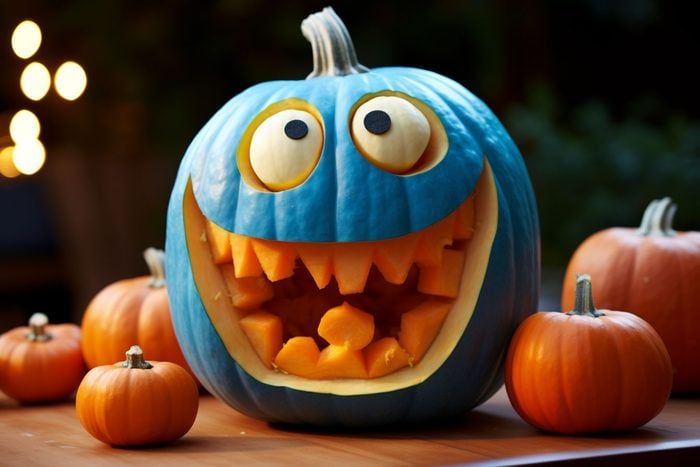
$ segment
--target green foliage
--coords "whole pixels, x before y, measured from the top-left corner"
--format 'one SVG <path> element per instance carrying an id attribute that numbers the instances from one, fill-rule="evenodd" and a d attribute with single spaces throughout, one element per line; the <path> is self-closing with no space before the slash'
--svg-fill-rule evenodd
<path id="1" fill-rule="evenodd" d="M 659 104 L 645 100 L 636 101 L 623 118 L 615 118 L 609 108 L 601 101 L 590 101 L 570 110 L 561 108 L 554 95 L 544 87 L 531 93 L 526 105 L 513 106 L 507 114 L 506 125 L 525 156 L 537 196 L 541 220 L 544 264 L 550 267 L 564 266 L 576 246 L 595 231 L 614 226 L 635 226 L 639 224 L 643 210 L 652 199 L 670 195 L 679 206 L 676 224 L 677 230 L 700 230 L 700 122 L 666 114 Z"/>

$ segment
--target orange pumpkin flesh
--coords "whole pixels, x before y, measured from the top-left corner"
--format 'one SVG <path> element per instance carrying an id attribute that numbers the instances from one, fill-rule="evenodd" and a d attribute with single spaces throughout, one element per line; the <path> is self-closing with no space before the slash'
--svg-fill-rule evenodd
<path id="1" fill-rule="evenodd" d="M 210 242 L 213 260 L 217 264 L 221 264 L 230 263 L 232 258 L 231 247 L 228 234 L 225 230 L 210 221 L 207 221 L 205 229 L 206 229 L 206 235 Z"/>
<path id="2" fill-rule="evenodd" d="M 671 226 L 675 207 L 668 198 L 651 203 L 646 211 L 640 229 L 612 228 L 596 233 L 587 239 L 577 250 L 570 261 L 564 281 L 564 291 L 573 288 L 576 274 L 585 270 L 596 283 L 596 300 L 602 307 L 628 310 L 639 316 L 652 325 L 662 338 L 670 354 L 674 370 L 673 392 L 700 392 L 700 314 L 698 306 L 700 297 L 700 232 L 674 232 Z M 562 294 L 562 309 L 570 309 L 573 301 L 569 294 Z"/>
<path id="3" fill-rule="evenodd" d="M 645 424 L 661 411 L 671 391 L 672 375 L 670 358 L 661 339 L 651 326 L 632 313 L 604 310 L 596 310 L 593 306 L 589 276 L 579 276 L 576 288 L 576 304 L 570 313 L 540 312 L 528 318 L 517 330 L 510 345 L 506 361 L 505 378 L 508 395 L 513 406 L 523 419 L 542 430 L 568 434 L 630 430 Z"/>
<path id="4" fill-rule="evenodd" d="M 0 389 L 11 398 L 28 403 L 49 402 L 65 399 L 77 389 L 86 370 L 80 348 L 80 329 L 72 324 L 48 325 L 48 319 L 44 314 L 37 313 L 30 318 L 28 327 L 19 327 L 11 330 L 0 336 Z"/>
<path id="5" fill-rule="evenodd" d="M 271 369 L 275 357 L 282 347 L 283 331 L 282 323 L 279 317 L 273 314 L 265 312 L 255 312 L 246 316 L 238 322 L 253 346 L 261 360 Z"/>
<path id="6" fill-rule="evenodd" d="M 367 346 L 372 340 L 374 336 L 374 319 L 372 315 L 350 305 L 346 301 L 344 303 L 327 311 L 321 319 L 318 328 L 318 334 L 327 341 L 330 345 L 341 346 L 353 350 L 360 350 Z"/>
<path id="7" fill-rule="evenodd" d="M 216 264 L 227 288 L 213 299 L 229 299 L 239 324 L 261 361 L 269 368 L 310 379 L 373 378 L 382 376 L 419 363 L 440 331 L 454 299 L 459 295 L 460 282 L 466 259 L 466 246 L 473 234 L 476 221 L 474 196 L 470 196 L 452 215 L 421 231 L 386 241 L 325 244 L 283 242 L 257 239 L 235 234 L 228 234 L 207 220 L 199 240 L 208 243 L 212 263 Z"/>
<path id="8" fill-rule="evenodd" d="M 112 446 L 134 446 L 166 443 L 182 437 L 193 425 L 198 409 L 198 388 L 192 377 L 181 366 L 168 362 L 148 362 L 144 360 L 142 351 L 137 345 L 127 352 L 127 361 L 94 368 L 86 375 L 78 390 L 76 398 L 76 412 L 83 427 L 96 439 Z"/>
<path id="9" fill-rule="evenodd" d="M 365 353 L 368 376 L 370 378 L 380 377 L 398 370 L 411 364 L 411 358 L 407 352 L 403 349 L 395 338 L 389 337 L 385 337 L 374 342 L 368 346 Z"/>
<path id="10" fill-rule="evenodd" d="M 185 360 L 176 338 L 172 324 L 167 293 L 164 280 L 162 251 L 149 249 L 143 254 L 151 271 L 151 276 L 122 280 L 108 286 L 96 295 L 89 305 L 83 317 L 82 326 L 82 349 L 85 360 L 89 368 L 113 363 L 123 358 L 123 350 L 136 342 L 156 360 L 176 363 L 191 372 Z"/>
<path id="11" fill-rule="evenodd" d="M 316 343 L 313 338 L 304 336 L 298 336 L 289 339 L 275 357 L 275 367 L 285 372 L 300 376 L 312 378 L 318 376 L 317 366 L 320 356 L 320 352 Z"/>

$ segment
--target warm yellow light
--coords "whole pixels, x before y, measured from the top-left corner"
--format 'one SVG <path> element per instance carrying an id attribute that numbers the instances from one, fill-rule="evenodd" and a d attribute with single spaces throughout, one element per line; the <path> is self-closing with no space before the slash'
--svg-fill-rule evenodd
<path id="1" fill-rule="evenodd" d="M 29 140 L 21 142 L 14 147 L 13 154 L 13 161 L 14 165 L 22 174 L 31 175 L 39 171 L 44 164 L 46 155 L 44 147 L 39 140 Z"/>
<path id="2" fill-rule="evenodd" d="M 20 173 L 14 164 L 13 159 L 13 147 L 4 147 L 0 152 L 0 174 L 8 178 L 12 178 L 17 177 Z"/>
<path id="3" fill-rule="evenodd" d="M 38 62 L 33 62 L 26 66 L 21 75 L 20 80 L 20 86 L 24 94 L 30 99 L 37 101 L 43 98 L 49 90 L 51 82 L 51 77 L 47 68 L 42 64 Z"/>
<path id="4" fill-rule="evenodd" d="M 30 57 L 36 53 L 40 46 L 42 38 L 41 30 L 35 22 L 29 20 L 25 20 L 18 25 L 14 30 L 11 39 L 12 48 L 16 55 L 21 58 L 26 59 Z"/>
<path id="5" fill-rule="evenodd" d="M 9 127 L 10 136 L 15 143 L 19 143 L 23 141 L 37 139 L 39 136 L 41 127 L 38 119 L 35 114 L 28 110 L 24 109 L 17 112 L 11 119 Z"/>
<path id="6" fill-rule="evenodd" d="M 67 61 L 58 68 L 54 77 L 54 86 L 58 94 L 66 100 L 75 100 L 84 92 L 87 82 L 87 77 L 85 71 L 78 63 L 71 61 Z"/>

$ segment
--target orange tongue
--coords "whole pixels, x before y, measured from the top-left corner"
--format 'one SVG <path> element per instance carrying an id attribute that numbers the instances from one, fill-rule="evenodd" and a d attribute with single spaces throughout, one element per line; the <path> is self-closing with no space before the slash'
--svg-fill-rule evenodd
<path id="1" fill-rule="evenodd" d="M 375 329 L 374 322 L 374 317 L 370 314 L 352 306 L 346 302 L 339 306 L 332 308 L 325 312 L 320 321 L 317 332 L 323 338 L 332 345 L 341 346 L 353 350 L 358 350 L 363 348 L 369 344 L 373 338 Z"/>

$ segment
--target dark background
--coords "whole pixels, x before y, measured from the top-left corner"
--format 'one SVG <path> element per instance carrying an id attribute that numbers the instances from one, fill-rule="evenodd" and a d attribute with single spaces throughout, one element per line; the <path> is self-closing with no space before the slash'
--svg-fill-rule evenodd
<path id="1" fill-rule="evenodd" d="M 20 323 L 32 312 L 44 311 L 55 320 L 78 320 L 90 297 L 113 280 L 145 273 L 140 251 L 164 243 L 165 207 L 181 155 L 198 129 L 231 97 L 260 80 L 301 79 L 311 70 L 311 49 L 299 31 L 301 19 L 330 3 L 311 1 L 262 2 L 238 0 L 202 2 L 170 1 L 3 1 L 0 5 L 0 139 L 7 134 L 8 119 L 20 108 L 28 108 L 40 117 L 47 164 L 34 177 L 0 178 L 0 331 Z M 541 214 L 545 307 L 556 308 L 562 271 L 574 249 L 586 236 L 607 226 L 636 226 L 648 201 L 668 194 L 678 201 L 677 230 L 700 229 L 700 93 L 698 9 L 690 3 L 655 0 L 526 1 L 332 2 L 352 34 L 361 63 L 370 67 L 401 65 L 427 68 L 456 79 L 484 100 L 503 121 L 523 153 L 535 187 Z M 27 62 L 39 59 L 53 72 L 61 62 L 76 59 L 88 72 L 88 86 L 84 96 L 70 104 L 51 93 L 37 104 L 24 98 L 18 87 L 19 74 Z M 39 52 L 26 62 L 16 57 L 9 48 L 12 29 L 27 17 L 41 26 L 44 38 Z"/>

